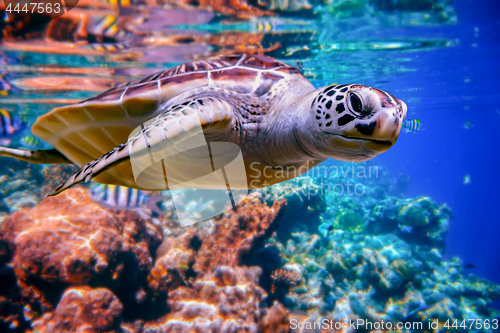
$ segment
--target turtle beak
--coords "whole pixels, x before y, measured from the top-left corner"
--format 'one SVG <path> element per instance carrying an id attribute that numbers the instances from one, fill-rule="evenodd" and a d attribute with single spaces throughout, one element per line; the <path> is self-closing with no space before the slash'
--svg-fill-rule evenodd
<path id="1" fill-rule="evenodd" d="M 394 97 L 396 103 L 393 107 L 382 110 L 377 118 L 375 127 L 373 133 L 367 141 L 362 145 L 367 149 L 381 153 L 387 151 L 391 146 L 395 144 L 399 136 L 407 111 L 407 107 L 404 102 Z"/>
<path id="2" fill-rule="evenodd" d="M 395 144 L 399 136 L 407 111 L 407 106 L 404 102 L 389 94 L 375 88 L 368 88 L 364 92 L 364 103 L 370 107 L 371 117 L 364 117 L 358 116 L 356 121 L 342 130 L 340 136 L 343 138 L 335 138 L 334 141 L 343 141 L 332 143 L 336 146 L 355 149 L 356 144 L 368 151 L 375 156 L 386 151 Z"/>

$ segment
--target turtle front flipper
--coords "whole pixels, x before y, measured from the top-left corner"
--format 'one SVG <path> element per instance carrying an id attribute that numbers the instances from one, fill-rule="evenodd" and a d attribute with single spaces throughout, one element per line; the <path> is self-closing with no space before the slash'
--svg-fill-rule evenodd
<path id="1" fill-rule="evenodd" d="M 202 162 L 202 151 L 204 147 L 209 147 L 206 143 L 205 134 L 226 133 L 230 129 L 233 123 L 233 110 L 229 103 L 208 98 L 189 101 L 169 107 L 159 115 L 135 129 L 130 135 L 128 141 L 99 158 L 89 163 L 53 191 L 49 196 L 56 195 L 79 183 L 93 179 L 98 182 L 126 186 L 146 190 L 169 190 L 172 184 L 178 184 L 204 172 L 199 166 Z M 189 150 L 193 156 L 180 158 L 175 157 Z M 169 170 L 167 180 L 166 170 Z"/>
<path id="2" fill-rule="evenodd" d="M 73 162 L 71 161 L 58 151 L 54 149 L 42 150 L 38 150 L 28 151 L 15 149 L 4 147 L 0 147 L 0 156 L 15 158 L 21 160 L 32 163 L 43 164 L 73 164 Z"/>

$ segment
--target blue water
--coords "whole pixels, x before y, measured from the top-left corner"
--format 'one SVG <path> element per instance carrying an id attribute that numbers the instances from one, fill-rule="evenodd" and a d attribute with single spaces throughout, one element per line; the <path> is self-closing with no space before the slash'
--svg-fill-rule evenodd
<path id="1" fill-rule="evenodd" d="M 497 152 L 499 140 L 498 131 L 500 124 L 500 107 L 498 103 L 500 83 L 500 37 L 497 32 L 500 27 L 500 7 L 497 1 L 484 1 L 480 6 L 474 1 L 456 1 L 455 5 L 458 15 L 458 25 L 417 29 L 437 38 L 456 39 L 459 43 L 453 47 L 407 54 L 403 55 L 411 60 L 407 64 L 415 70 L 397 78 L 384 88 L 390 91 L 394 89 L 403 100 L 409 100 L 409 115 L 421 120 L 425 129 L 416 134 L 401 135 L 397 145 L 377 159 L 395 172 L 404 172 L 411 176 L 412 182 L 409 188 L 408 196 L 429 195 L 439 203 L 445 203 L 452 208 L 454 216 L 447 239 L 447 257 L 458 256 L 465 262 L 476 266 L 469 271 L 497 282 L 500 282 L 500 219 L 498 206 L 500 179 L 499 175 L 500 159 Z M 463 127 L 467 120 L 475 126 L 467 130 Z M 469 173 L 471 182 L 464 186 L 464 177 Z M 417 86 L 419 91 L 406 91 Z M 418 104 L 411 102 L 418 98 Z"/>

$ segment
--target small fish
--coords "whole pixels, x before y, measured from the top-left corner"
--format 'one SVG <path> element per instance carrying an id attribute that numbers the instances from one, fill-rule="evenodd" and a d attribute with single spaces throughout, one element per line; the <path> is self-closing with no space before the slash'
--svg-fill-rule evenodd
<path id="1" fill-rule="evenodd" d="M 267 33 L 272 31 L 275 30 L 276 26 L 277 25 L 273 22 L 269 21 L 259 21 L 261 22 L 256 22 L 252 24 L 252 30 L 258 33 Z"/>
<path id="2" fill-rule="evenodd" d="M 21 139 L 22 144 L 27 148 L 35 148 L 39 146 L 40 142 L 40 140 L 36 137 L 32 135 L 28 135 Z"/>
<path id="3" fill-rule="evenodd" d="M 466 129 L 470 129 L 475 126 L 473 124 L 471 121 L 467 120 L 464 125 L 463 127 Z"/>
<path id="4" fill-rule="evenodd" d="M 196 206 L 196 210 L 197 212 L 201 212 L 203 208 L 202 203 L 202 199 L 200 198 L 197 202 Z"/>
<path id="5" fill-rule="evenodd" d="M 110 3 L 109 4 L 117 6 L 129 6 L 130 4 L 130 0 L 110 0 L 106 2 Z"/>
<path id="6" fill-rule="evenodd" d="M 407 322 L 416 321 L 420 318 L 418 318 L 418 313 L 427 311 L 427 310 L 431 308 L 431 306 L 426 305 L 423 303 L 416 309 L 407 314 L 401 321 L 403 322 Z"/>
<path id="7" fill-rule="evenodd" d="M 89 47 L 95 50 L 102 51 L 115 51 L 127 48 L 127 44 L 121 42 L 126 36 L 126 32 L 121 29 L 118 25 L 119 21 L 118 17 L 114 15 L 107 15 L 98 21 L 92 28 L 95 36 L 102 36 L 96 39 L 89 43 Z"/>
<path id="8" fill-rule="evenodd" d="M 22 119 L 18 117 L 12 117 L 10 113 L 6 110 L 0 109 L 0 145 L 5 145 L 9 144 L 14 136 L 26 128 L 27 126 L 26 122 Z"/>
<path id="9" fill-rule="evenodd" d="M 298 68 L 302 75 L 304 75 L 304 72 L 303 65 L 302 61 L 296 61 L 295 64 L 297 68 Z"/>
<path id="10" fill-rule="evenodd" d="M 10 84 L 1 76 L 0 77 L 0 95 L 4 95 L 4 96 L 8 95 L 8 93 L 12 88 Z"/>
<path id="11" fill-rule="evenodd" d="M 169 199 L 170 195 L 153 196 L 153 192 L 134 189 L 122 186 L 94 183 L 91 187 L 91 189 L 88 194 L 89 198 L 100 205 L 107 208 L 120 210 L 122 209 L 131 210 L 145 208 L 152 210 L 158 214 L 162 214 L 162 212 L 157 205 L 157 203 L 163 200 Z"/>
<path id="12" fill-rule="evenodd" d="M 464 185 L 466 185 L 470 183 L 471 182 L 470 175 L 469 176 L 468 174 L 464 176 L 464 180 L 463 181 Z"/>
<path id="13" fill-rule="evenodd" d="M 415 133 L 421 130 L 422 126 L 420 120 L 416 119 L 412 120 L 405 120 L 403 124 L 403 128 L 405 129 L 405 132 L 410 132 Z"/>
<path id="14" fill-rule="evenodd" d="M 334 230 L 334 226 L 332 224 L 328 226 L 327 231 L 329 233 L 333 231 Z"/>
<path id="15" fill-rule="evenodd" d="M 464 268 L 469 269 L 475 268 L 475 265 L 473 264 L 468 263 L 470 264 L 466 264 L 465 263 Z"/>
<path id="16" fill-rule="evenodd" d="M 403 225 L 399 225 L 400 230 L 405 233 L 411 233 L 413 230 L 414 229 L 410 226 Z"/>

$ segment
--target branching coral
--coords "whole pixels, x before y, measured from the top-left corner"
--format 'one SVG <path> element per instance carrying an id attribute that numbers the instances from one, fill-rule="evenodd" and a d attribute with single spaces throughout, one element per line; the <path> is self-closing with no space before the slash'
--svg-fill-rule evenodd
<path id="1" fill-rule="evenodd" d="M 289 287 L 294 286 L 300 281 L 301 277 L 299 272 L 293 270 L 283 269 L 276 269 L 271 275 L 271 279 L 272 277 L 273 283 L 271 288 L 271 292 L 275 292 L 277 286 L 284 286 Z"/>

